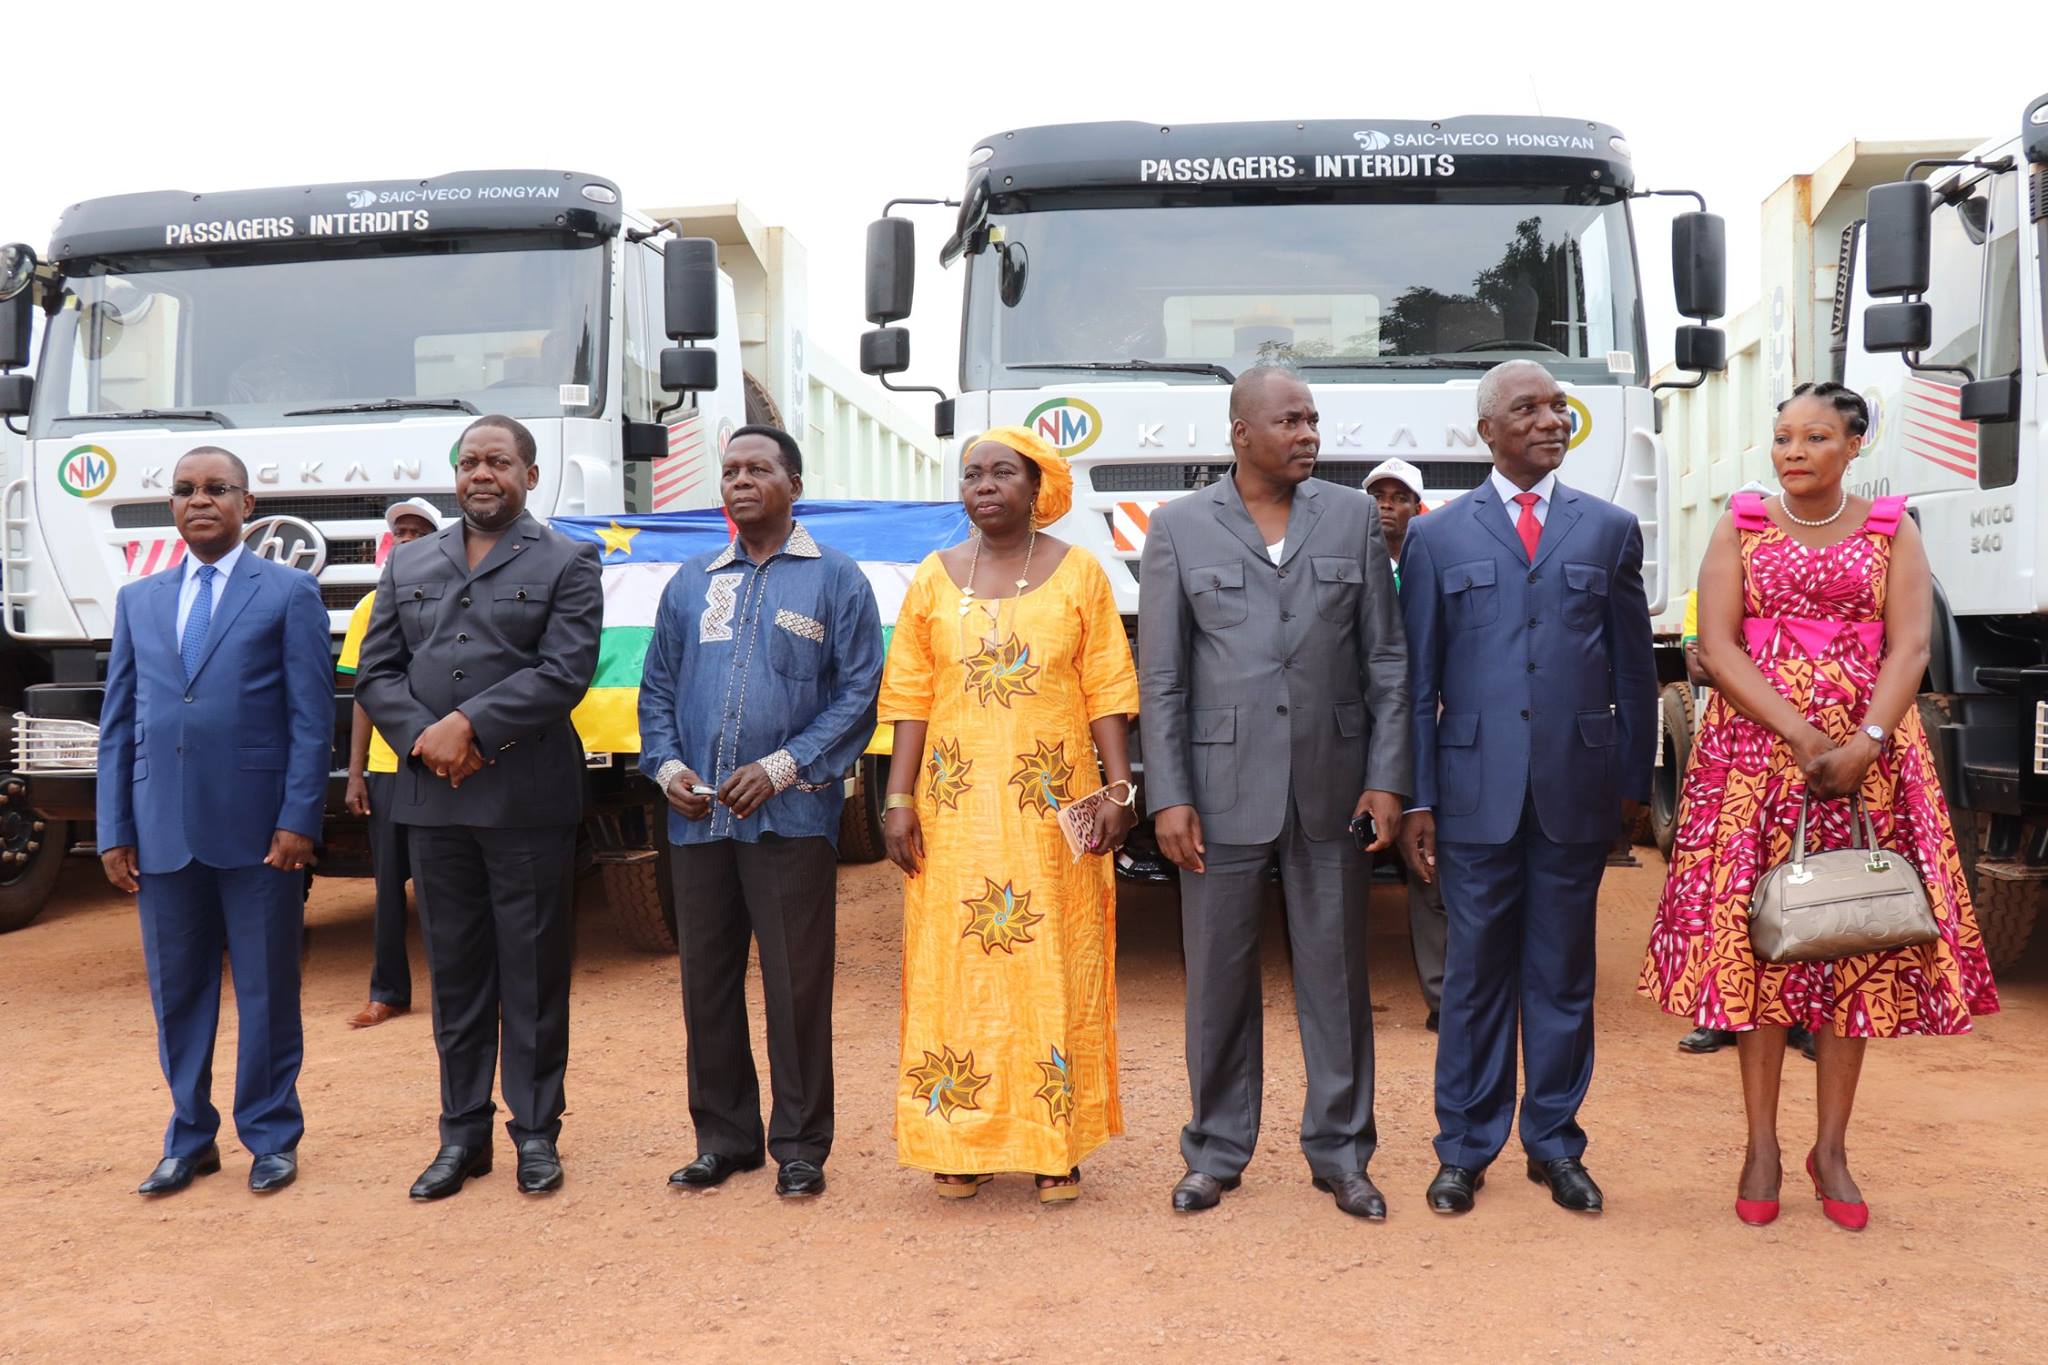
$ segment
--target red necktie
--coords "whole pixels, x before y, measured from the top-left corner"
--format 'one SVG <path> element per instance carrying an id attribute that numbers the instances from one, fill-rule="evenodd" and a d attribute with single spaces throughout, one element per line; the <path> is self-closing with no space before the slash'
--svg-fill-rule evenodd
<path id="1" fill-rule="evenodd" d="M 1532 492 L 1523 492 L 1514 496 L 1513 500 L 1522 507 L 1515 527 L 1529 559 L 1533 564 L 1543 527 L 1535 515 L 1535 506 L 1540 496 Z"/>

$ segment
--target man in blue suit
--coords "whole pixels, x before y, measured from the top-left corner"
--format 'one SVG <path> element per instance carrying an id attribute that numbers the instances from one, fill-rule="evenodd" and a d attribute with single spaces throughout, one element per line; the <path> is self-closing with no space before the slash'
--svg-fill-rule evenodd
<path id="1" fill-rule="evenodd" d="M 1408 527 L 1401 568 L 1402 604 L 1409 643 L 1416 799 L 1401 839 L 1410 866 L 1427 881 L 1440 876 L 1448 927 L 1436 1077 L 1439 1171 L 1427 1194 L 1435 1212 L 1464 1213 L 1507 1138 L 1516 1110 L 1518 1026 L 1525 1078 L 1519 1130 L 1530 1176 L 1568 1210 L 1598 1212 L 1602 1195 L 1581 1162 L 1587 1138 L 1576 1117 L 1592 1075 L 1596 900 L 1607 851 L 1625 820 L 1650 797 L 1656 689 L 1638 522 L 1623 509 L 1557 481 L 1573 425 L 1567 397 L 1548 371 L 1534 361 L 1510 360 L 1491 369 L 1478 387 L 1478 430 L 1494 457 L 1487 483 Z"/>
<path id="2" fill-rule="evenodd" d="M 240 1024 L 234 1114 L 237 1135 L 254 1158 L 248 1183 L 259 1194 L 291 1184 L 304 1123 L 295 1085 L 302 1059 L 299 962 L 305 870 L 312 861 L 333 747 L 333 703 L 328 620 L 313 577 L 245 550 L 241 530 L 254 507 L 243 462 L 223 449 L 201 446 L 183 457 L 174 469 L 171 508 L 189 553 L 178 566 L 121 589 L 101 719 L 97 822 L 105 874 L 117 889 L 136 894 L 163 1069 L 174 1103 L 162 1160 L 137 1192 L 170 1194 L 219 1169 L 219 1113 L 209 1100 L 224 947 L 232 963 Z"/>

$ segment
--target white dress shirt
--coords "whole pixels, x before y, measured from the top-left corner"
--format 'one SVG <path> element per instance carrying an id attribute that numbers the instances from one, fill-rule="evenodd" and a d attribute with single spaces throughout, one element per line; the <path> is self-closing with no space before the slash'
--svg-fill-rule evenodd
<path id="1" fill-rule="evenodd" d="M 1538 483 L 1528 490 L 1519 488 L 1496 469 L 1490 472 L 1490 479 L 1507 515 L 1511 530 L 1520 522 L 1521 506 L 1512 500 L 1525 491 L 1536 494 L 1538 499 L 1533 508 L 1534 514 L 1540 526 L 1546 523 L 1548 510 L 1556 484 L 1555 472 L 1547 473 Z"/>
<path id="2" fill-rule="evenodd" d="M 182 643 L 189 616 L 199 591 L 199 570 L 203 562 L 189 552 L 184 561 L 184 577 L 181 584 L 178 603 L 176 639 Z M 210 613 L 216 613 L 227 582 L 245 549 L 244 545 L 238 542 L 213 565 L 217 571 L 211 582 Z"/>

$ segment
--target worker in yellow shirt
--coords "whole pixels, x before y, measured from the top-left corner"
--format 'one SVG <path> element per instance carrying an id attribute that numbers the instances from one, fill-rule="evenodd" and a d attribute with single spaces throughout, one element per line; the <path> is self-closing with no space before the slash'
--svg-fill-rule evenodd
<path id="1" fill-rule="evenodd" d="M 359 702 L 353 708 L 349 766 L 345 800 L 348 811 L 369 821 L 369 844 L 375 890 L 373 966 L 368 1004 L 347 1021 L 352 1028 L 368 1028 L 410 1011 L 411 979 L 406 947 L 408 862 L 403 831 L 392 818 L 398 769 L 397 756 L 374 727 Z M 391 504 L 384 514 L 394 548 L 438 531 L 442 525 L 438 509 L 422 496 Z M 336 667 L 339 674 L 354 678 L 375 598 L 373 589 L 355 607 Z"/>

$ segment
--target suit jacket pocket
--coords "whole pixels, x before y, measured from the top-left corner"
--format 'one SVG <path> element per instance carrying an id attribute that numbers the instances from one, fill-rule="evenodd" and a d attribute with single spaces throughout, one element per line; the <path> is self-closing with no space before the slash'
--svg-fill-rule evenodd
<path id="1" fill-rule="evenodd" d="M 1237 802 L 1236 706 L 1210 706 L 1190 709 L 1190 738 L 1197 810 L 1201 812 L 1218 812 L 1230 809 Z"/>
<path id="2" fill-rule="evenodd" d="M 530 649 L 537 644 L 547 623 L 552 585 L 548 583 L 500 583 L 493 586 L 492 614 L 493 624 L 506 641 L 516 649 Z"/>
<path id="3" fill-rule="evenodd" d="M 1362 701 L 1335 702 L 1334 709 L 1337 732 L 1342 738 L 1359 738 L 1364 730 L 1365 709 Z"/>
<path id="4" fill-rule="evenodd" d="M 444 585 L 436 582 L 397 587 L 398 611 L 403 635 L 410 650 L 417 651 L 431 634 Z"/>
<path id="5" fill-rule="evenodd" d="M 1477 713 L 1445 713 L 1438 718 L 1436 732 L 1438 789 L 1437 812 L 1442 815 L 1459 816 L 1472 814 L 1478 807 L 1484 779 L 1481 751 L 1478 742 L 1481 716 Z"/>
<path id="6" fill-rule="evenodd" d="M 1193 568 L 1184 574 L 1183 583 L 1196 621 L 1205 630 L 1225 629 L 1243 622 L 1248 614 L 1248 599 L 1244 584 L 1244 566 L 1241 561 Z"/>
<path id="7" fill-rule="evenodd" d="M 1311 558 L 1318 615 L 1327 621 L 1340 622 L 1355 618 L 1364 578 L 1362 566 L 1354 559 L 1338 557 L 1319 556 Z"/>
<path id="8" fill-rule="evenodd" d="M 1496 581 L 1496 566 L 1494 560 L 1486 559 L 1450 565 L 1442 573 L 1442 587 L 1445 616 L 1450 629 L 1459 631 L 1477 629 L 1493 624 L 1500 615 L 1500 599 Z"/>
<path id="9" fill-rule="evenodd" d="M 1616 741 L 1616 718 L 1611 709 L 1578 713 L 1577 722 L 1582 744 L 1594 748 L 1612 747 Z"/>
<path id="10" fill-rule="evenodd" d="M 237 768 L 244 771 L 282 771 L 286 766 L 286 750 L 281 747 L 243 747 L 236 750 Z"/>
<path id="11" fill-rule="evenodd" d="M 1569 562 L 1563 565 L 1565 589 L 1562 613 L 1565 623 L 1575 629 L 1586 631 L 1599 630 L 1605 618 L 1608 595 L 1608 572 L 1599 565 Z"/>

